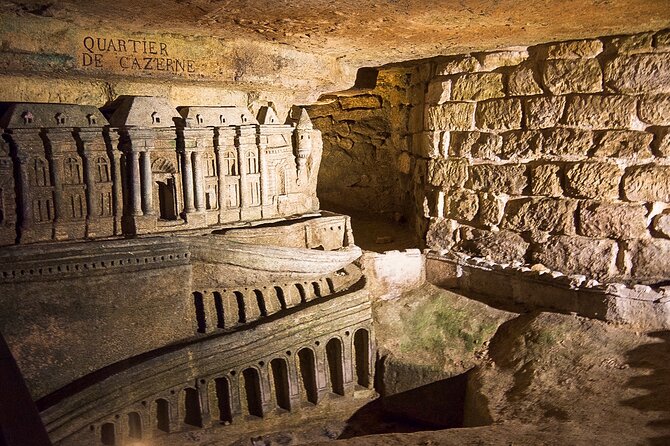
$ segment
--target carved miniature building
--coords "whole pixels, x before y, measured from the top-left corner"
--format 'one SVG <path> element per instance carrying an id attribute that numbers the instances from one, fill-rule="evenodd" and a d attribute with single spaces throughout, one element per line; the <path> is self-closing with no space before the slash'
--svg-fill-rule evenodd
<path id="1" fill-rule="evenodd" d="M 179 112 L 163 97 L 122 96 L 101 110 L 94 107 L 64 104 L 11 104 L 0 121 L 7 142 L 0 149 L 0 243 L 6 244 L 69 239 L 95 238 L 200 228 L 227 223 L 275 218 L 317 211 L 319 206 L 315 191 L 321 151 L 319 134 L 312 127 L 306 112 L 298 113 L 282 125 L 272 109 L 265 107 L 259 113 L 260 123 L 245 109 L 238 107 L 180 107 Z M 14 183 L 21 197 L 14 197 Z"/>

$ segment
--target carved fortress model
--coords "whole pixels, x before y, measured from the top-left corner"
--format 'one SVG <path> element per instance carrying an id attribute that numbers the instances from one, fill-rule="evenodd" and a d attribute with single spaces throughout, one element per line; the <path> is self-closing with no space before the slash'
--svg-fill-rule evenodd
<path id="1" fill-rule="evenodd" d="M 92 106 L 18 103 L 11 105 L 0 120 L 0 128 L 4 128 L 4 141 L 0 142 L 0 245 L 41 241 L 92 238 L 202 228 L 213 225 L 273 218 L 316 211 L 319 207 L 315 192 L 321 149 L 320 135 L 314 130 L 304 109 L 293 109 L 284 125 L 270 107 L 263 107 L 256 118 L 241 107 L 173 107 L 163 98 L 125 96 L 101 110 Z"/>

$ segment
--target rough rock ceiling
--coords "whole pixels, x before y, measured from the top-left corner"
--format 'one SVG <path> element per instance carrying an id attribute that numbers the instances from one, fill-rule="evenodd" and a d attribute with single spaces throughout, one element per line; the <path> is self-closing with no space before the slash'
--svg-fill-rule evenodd
<path id="1" fill-rule="evenodd" d="M 31 14 L 63 20 L 77 26 L 112 26 L 135 31 L 173 32 L 180 34 L 265 40 L 307 51 L 341 58 L 342 62 L 352 65 L 376 65 L 471 50 L 541 42 L 546 41 L 649 30 L 670 26 L 670 0 L 337 0 L 117 0 L 110 2 L 106 0 L 14 1 L 0 0 L 0 12 L 5 19 L 12 14 Z"/>

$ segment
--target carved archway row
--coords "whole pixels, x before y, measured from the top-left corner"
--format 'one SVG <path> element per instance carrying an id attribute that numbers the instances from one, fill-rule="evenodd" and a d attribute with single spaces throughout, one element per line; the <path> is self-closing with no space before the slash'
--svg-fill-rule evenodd
<path id="1" fill-rule="evenodd" d="M 353 264 L 325 276 L 309 280 L 295 281 L 285 281 L 263 285 L 232 289 L 193 291 L 192 296 L 197 333 L 211 333 L 218 330 L 231 328 L 252 322 L 279 312 L 346 290 L 358 281 L 361 276 L 360 269 Z"/>
<path id="2" fill-rule="evenodd" d="M 176 385 L 160 393 L 144 399 L 115 414 L 109 415 L 88 427 L 90 444 L 115 445 L 119 446 L 171 433 L 234 423 L 246 422 L 314 407 L 330 395 L 352 397 L 357 388 L 371 388 L 374 371 L 374 348 L 370 323 L 335 332 L 288 348 L 284 351 L 262 356 L 232 370 L 222 367 L 220 371 Z"/>

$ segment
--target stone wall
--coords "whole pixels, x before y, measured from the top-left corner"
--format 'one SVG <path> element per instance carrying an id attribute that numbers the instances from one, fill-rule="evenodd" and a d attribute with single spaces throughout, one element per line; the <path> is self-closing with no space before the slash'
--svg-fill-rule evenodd
<path id="1" fill-rule="evenodd" d="M 526 263 L 570 274 L 583 274 L 599 280 L 655 284 L 670 278 L 670 135 L 670 30 L 633 35 L 554 43 L 437 58 L 377 69 L 376 85 L 323 96 L 309 111 L 324 140 L 323 170 L 319 182 L 319 196 L 326 202 L 370 212 L 402 212 L 431 249 L 452 249 L 504 263 Z"/>
<path id="2" fill-rule="evenodd" d="M 411 154 L 413 169 L 411 175 L 422 187 L 415 197 L 419 230 L 427 229 L 426 244 L 435 249 L 454 249 L 502 263 L 515 262 L 541 264 L 552 270 L 586 275 L 595 279 L 656 283 L 670 278 L 670 226 L 670 31 L 556 43 L 438 59 L 423 65 L 430 74 L 426 85 L 417 80 L 417 88 L 425 85 L 424 106 L 413 108 Z"/>

